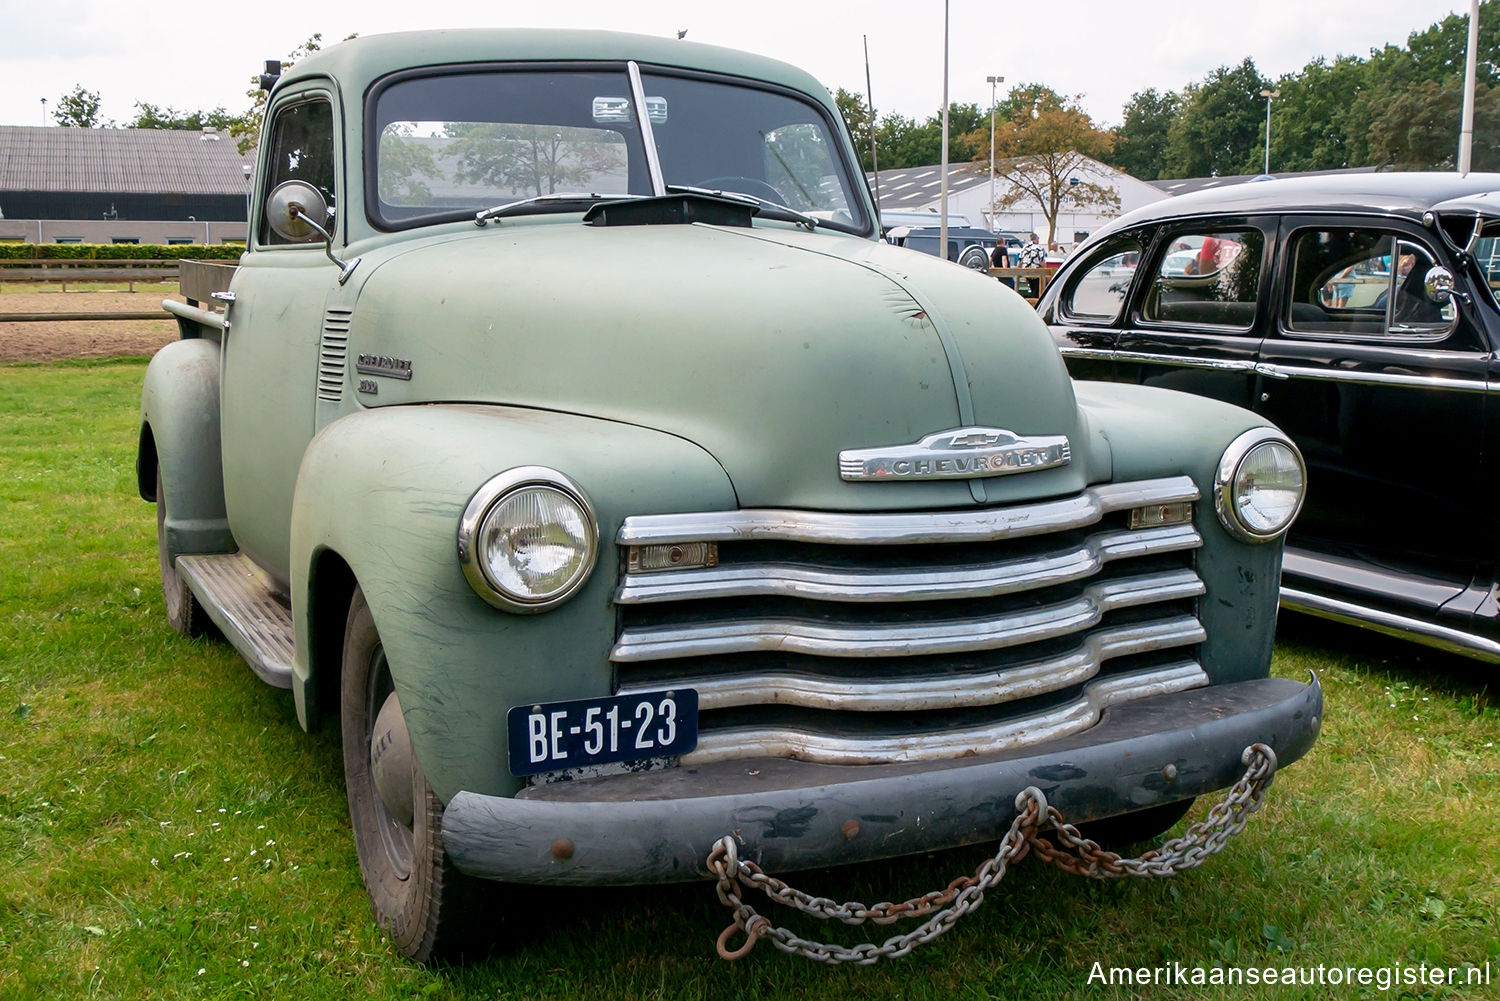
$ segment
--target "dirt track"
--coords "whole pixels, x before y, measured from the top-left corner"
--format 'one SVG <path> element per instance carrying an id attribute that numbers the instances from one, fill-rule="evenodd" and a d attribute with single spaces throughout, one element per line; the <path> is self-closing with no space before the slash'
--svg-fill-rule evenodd
<path id="1" fill-rule="evenodd" d="M 136 292 L 12 292 L 8 287 L 0 298 L 0 313 L 93 312 L 161 312 L 162 320 L 35 322 L 0 322 L 0 363 L 52 361 L 67 358 L 96 358 L 151 354 L 177 337 L 177 324 L 159 305 L 169 290 L 176 299 L 175 284 Z"/>

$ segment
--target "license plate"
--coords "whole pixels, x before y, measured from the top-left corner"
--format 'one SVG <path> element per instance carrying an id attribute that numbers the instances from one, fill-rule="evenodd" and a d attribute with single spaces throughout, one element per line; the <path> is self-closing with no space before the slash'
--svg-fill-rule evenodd
<path id="1" fill-rule="evenodd" d="M 517 777 L 596 764 L 681 755 L 695 749 L 697 738 L 698 694 L 693 688 L 511 707 L 507 714 L 510 772 Z"/>

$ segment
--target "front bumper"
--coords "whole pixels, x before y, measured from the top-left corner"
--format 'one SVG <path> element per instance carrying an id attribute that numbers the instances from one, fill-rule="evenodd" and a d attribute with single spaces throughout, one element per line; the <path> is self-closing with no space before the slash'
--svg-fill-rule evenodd
<path id="1" fill-rule="evenodd" d="M 1007 754 L 924 765 L 822 766 L 783 759 L 743 760 L 537 786 L 509 799 L 460 791 L 448 804 L 443 820 L 445 849 L 460 872 L 515 883 L 614 885 L 674 882 L 710 878 L 704 861 L 716 840 L 731 833 L 743 844 L 739 855 L 776 872 L 852 863 L 999 839 L 1012 821 L 1016 793 L 1033 784 L 1072 822 L 1103 818 L 1212 792 L 1229 786 L 1243 772 L 1242 750 L 1257 741 L 1271 745 L 1283 767 L 1309 751 L 1320 729 L 1323 700 L 1320 685 L 1270 678 L 1214 686 L 1135 701 L 1109 711 L 1090 730 Z"/>

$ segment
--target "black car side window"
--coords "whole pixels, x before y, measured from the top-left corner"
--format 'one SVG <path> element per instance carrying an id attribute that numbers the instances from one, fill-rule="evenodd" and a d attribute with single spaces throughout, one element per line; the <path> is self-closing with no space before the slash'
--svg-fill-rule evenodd
<path id="1" fill-rule="evenodd" d="M 279 110 L 270 131 L 269 167 L 266 191 L 270 191 L 284 181 L 294 179 L 308 182 L 320 191 L 331 211 L 337 206 L 335 184 L 333 122 L 331 105 L 327 100 L 315 99 L 287 106 Z M 263 217 L 259 237 L 262 244 L 286 244 L 292 242 L 274 233 Z"/>
<path id="2" fill-rule="evenodd" d="M 1457 315 L 1453 303 L 1439 304 L 1427 300 L 1423 285 L 1428 271 L 1436 264 L 1432 254 L 1422 245 L 1378 229 L 1310 229 L 1293 234 L 1290 259 L 1288 329 L 1294 333 L 1372 337 L 1411 336 L 1429 339 L 1446 335 Z"/>
<path id="3" fill-rule="evenodd" d="M 1217 231 L 1191 230 L 1172 234 L 1166 241 L 1166 248 L 1157 262 L 1141 312 L 1144 320 L 1248 329 L 1254 322 L 1265 238 L 1259 229 Z"/>
<path id="4" fill-rule="evenodd" d="M 1125 305 L 1142 253 L 1141 245 L 1132 238 L 1113 242 L 1098 251 L 1091 262 L 1069 284 L 1062 297 L 1062 310 L 1070 318 L 1090 322 L 1111 322 L 1118 318 Z"/>

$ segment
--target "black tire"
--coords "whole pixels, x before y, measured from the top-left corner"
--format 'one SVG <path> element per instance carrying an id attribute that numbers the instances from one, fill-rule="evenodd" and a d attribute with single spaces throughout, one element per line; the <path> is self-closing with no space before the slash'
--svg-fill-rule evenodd
<path id="1" fill-rule="evenodd" d="M 371 746 L 376 720 L 387 699 L 396 698 L 380 637 L 362 591 L 356 588 L 346 620 L 341 677 L 341 725 L 346 784 L 352 827 L 362 875 L 377 921 L 404 955 L 419 962 L 453 957 L 477 942 L 469 914 L 476 883 L 455 870 L 445 856 L 441 830 L 443 805 L 433 793 L 413 756 L 410 767 L 412 821 L 409 825 L 393 816 L 376 788 Z"/>
<path id="2" fill-rule="evenodd" d="M 159 564 L 167 621 L 180 634 L 191 637 L 205 634 L 212 629 L 212 623 L 199 602 L 178 573 L 168 551 L 165 527 L 167 511 L 167 501 L 161 471 L 158 464 L 155 490 Z"/>
<path id="3" fill-rule="evenodd" d="M 1080 832 L 1107 850 L 1118 850 L 1153 840 L 1168 831 L 1189 812 L 1196 800 L 1187 799 L 1080 825 Z"/>
<path id="4" fill-rule="evenodd" d="M 990 255 L 980 246 L 971 246 L 966 248 L 960 253 L 957 263 L 970 269 L 987 272 L 990 267 Z"/>

